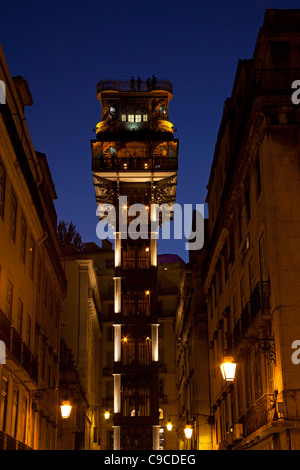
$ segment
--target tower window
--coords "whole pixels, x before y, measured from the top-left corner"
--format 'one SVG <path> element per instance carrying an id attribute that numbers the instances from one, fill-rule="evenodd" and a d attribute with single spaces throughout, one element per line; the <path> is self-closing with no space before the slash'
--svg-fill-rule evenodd
<path id="1" fill-rule="evenodd" d="M 134 122 L 134 115 L 133 114 L 129 114 L 128 117 L 128 122 Z"/>
<path id="2" fill-rule="evenodd" d="M 143 114 L 143 122 L 147 122 L 148 120 L 148 115 L 147 114 Z"/>
<path id="3" fill-rule="evenodd" d="M 126 116 L 127 118 L 126 114 L 122 114 L 121 118 L 122 122 L 126 122 Z"/>
<path id="4" fill-rule="evenodd" d="M 141 114 L 137 114 L 136 116 L 135 114 L 135 122 L 141 122 Z"/>

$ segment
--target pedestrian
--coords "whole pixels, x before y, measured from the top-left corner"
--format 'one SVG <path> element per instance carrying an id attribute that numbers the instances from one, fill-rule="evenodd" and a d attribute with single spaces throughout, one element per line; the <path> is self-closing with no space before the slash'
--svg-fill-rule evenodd
<path id="1" fill-rule="evenodd" d="M 131 91 L 135 91 L 135 80 L 133 76 L 132 77 L 130 81 L 130 85 Z"/>
<path id="2" fill-rule="evenodd" d="M 156 87 L 156 78 L 153 74 L 152 76 L 151 85 L 152 85 L 152 89 L 153 91 Z"/>

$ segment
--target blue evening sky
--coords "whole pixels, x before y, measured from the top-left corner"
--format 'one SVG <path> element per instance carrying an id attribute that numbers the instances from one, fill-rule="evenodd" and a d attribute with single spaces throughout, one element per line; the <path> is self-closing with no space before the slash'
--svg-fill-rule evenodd
<path id="1" fill-rule="evenodd" d="M 26 109 L 26 118 L 35 150 L 46 153 L 58 196 L 56 203 L 58 218 L 74 222 L 84 241 L 94 241 L 101 245 L 96 236 L 96 204 L 91 169 L 90 141 L 96 134 L 92 131 L 100 120 L 100 104 L 96 98 L 96 84 L 103 78 L 129 78 L 133 75 L 145 78 L 155 75 L 172 81 L 174 94 L 170 106 L 170 120 L 178 130 L 174 136 L 180 139 L 177 202 L 181 204 L 204 204 L 206 196 L 206 189 L 224 102 L 231 93 L 238 60 L 252 57 L 259 29 L 263 23 L 265 8 L 297 8 L 300 4 L 295 0 L 194 1 L 162 0 L 145 1 L 129 0 L 83 0 L 30 0 L 22 1 L 2 0 L 0 8 L 0 40 L 11 74 L 24 76 L 28 81 L 35 105 Z M 188 256 L 184 240 L 159 241 L 158 253 L 177 253 L 187 262 Z"/>

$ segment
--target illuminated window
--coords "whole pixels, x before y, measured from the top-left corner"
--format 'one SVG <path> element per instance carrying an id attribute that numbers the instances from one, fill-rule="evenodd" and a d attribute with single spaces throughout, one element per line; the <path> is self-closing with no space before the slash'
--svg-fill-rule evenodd
<path id="1" fill-rule="evenodd" d="M 128 117 L 128 122 L 134 122 L 134 117 L 136 117 L 132 114 L 129 114 Z"/>
<path id="2" fill-rule="evenodd" d="M 143 122 L 147 122 L 148 120 L 148 115 L 147 114 L 143 114 Z"/>
<path id="3" fill-rule="evenodd" d="M 135 122 L 141 122 L 141 114 L 137 114 L 136 116 L 135 114 Z"/>
<path id="4" fill-rule="evenodd" d="M 126 114 L 122 114 L 121 118 L 122 122 L 126 122 Z"/>
<path id="5" fill-rule="evenodd" d="M 159 408 L 159 419 L 163 419 L 164 417 L 164 412 L 162 408 Z"/>

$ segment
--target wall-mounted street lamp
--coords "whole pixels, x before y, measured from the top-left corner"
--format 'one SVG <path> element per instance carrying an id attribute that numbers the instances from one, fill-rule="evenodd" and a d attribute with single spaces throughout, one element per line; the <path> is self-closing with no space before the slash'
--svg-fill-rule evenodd
<path id="1" fill-rule="evenodd" d="M 104 413 L 104 416 L 105 420 L 109 420 L 109 419 L 111 415 L 111 414 L 107 409 Z"/>
<path id="2" fill-rule="evenodd" d="M 173 425 L 172 420 L 171 422 L 171 417 L 173 416 L 177 418 L 177 415 L 169 415 L 169 418 L 166 426 L 168 431 L 172 431 Z"/>
<path id="3" fill-rule="evenodd" d="M 192 437 L 193 432 L 193 428 L 191 424 L 189 423 L 187 423 L 184 429 L 184 432 L 186 439 L 190 440 Z"/>
<path id="4" fill-rule="evenodd" d="M 241 337 L 240 338 L 257 344 L 259 348 L 263 353 L 267 361 L 269 366 L 272 362 L 276 365 L 276 360 L 275 343 L 274 338 L 268 338 L 252 337 Z M 236 366 L 236 362 L 232 356 L 225 356 L 223 362 L 220 366 L 223 377 L 226 382 L 233 382 L 235 378 Z"/>
<path id="5" fill-rule="evenodd" d="M 236 368 L 236 362 L 235 362 L 233 357 L 231 356 L 227 356 L 226 358 L 225 356 L 223 362 L 220 366 L 223 377 L 226 382 L 230 382 L 234 381 Z"/>
<path id="6" fill-rule="evenodd" d="M 44 397 L 45 393 L 49 392 L 50 391 L 57 391 L 63 388 L 65 389 L 65 387 L 48 387 L 50 388 L 36 389 L 31 391 L 30 394 L 31 398 L 33 402 L 37 402 L 42 398 Z M 68 419 L 70 416 L 72 409 L 72 405 L 70 401 L 66 399 L 63 399 L 60 405 L 61 415 L 62 419 Z"/>
<path id="7" fill-rule="evenodd" d="M 70 401 L 66 400 L 64 400 L 61 405 L 61 413 L 62 419 L 68 419 L 70 416 L 72 408 Z"/>

